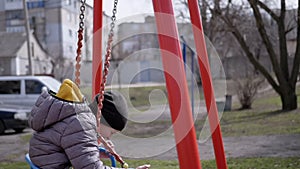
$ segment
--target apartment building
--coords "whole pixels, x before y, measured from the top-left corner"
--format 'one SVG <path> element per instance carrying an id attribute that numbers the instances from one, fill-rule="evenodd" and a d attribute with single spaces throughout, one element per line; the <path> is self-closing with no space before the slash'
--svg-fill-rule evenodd
<path id="1" fill-rule="evenodd" d="M 29 17 L 30 27 L 36 37 L 41 45 L 48 53 L 57 67 L 57 73 L 61 74 L 63 70 L 59 70 L 64 68 L 69 70 L 68 66 L 72 66 L 76 56 L 77 40 L 77 33 L 80 21 L 79 18 L 80 0 L 26 0 Z M 23 0 L 0 0 L 0 32 L 25 32 L 25 22 Z M 93 8 L 87 4 L 85 14 L 90 16 L 85 18 L 86 26 L 85 28 L 87 32 L 92 32 L 92 20 Z M 83 53 L 84 58 L 91 58 L 91 48 L 84 48 Z M 87 37 L 88 33 L 84 34 Z"/>
<path id="2" fill-rule="evenodd" d="M 155 18 L 154 16 L 145 16 L 144 22 L 125 22 L 118 25 L 117 37 L 114 44 L 112 52 L 111 69 L 110 73 L 108 75 L 108 84 L 124 84 L 139 83 L 150 82 L 161 83 L 165 82 L 163 71 L 161 56 L 161 53 L 159 49 L 158 34 L 157 34 Z M 199 79 L 198 77 L 194 77 L 191 73 L 191 67 L 192 62 L 195 68 L 194 72 L 196 73 L 197 61 L 191 50 L 193 47 L 193 38 L 192 28 L 190 24 L 184 23 L 178 23 L 177 26 L 179 31 L 179 35 L 184 38 L 186 46 L 187 46 L 185 56 L 186 54 L 186 69 L 188 74 L 187 79 L 195 78 Z M 183 39 L 179 38 L 181 45 L 183 45 Z"/>

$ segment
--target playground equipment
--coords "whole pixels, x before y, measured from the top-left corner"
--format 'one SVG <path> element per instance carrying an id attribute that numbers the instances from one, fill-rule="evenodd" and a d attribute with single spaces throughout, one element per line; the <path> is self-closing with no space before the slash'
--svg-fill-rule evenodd
<path id="1" fill-rule="evenodd" d="M 30 168 L 31 169 L 40 169 L 35 165 L 34 165 L 30 159 L 29 154 L 26 154 L 25 157 L 26 162 L 29 164 Z"/>
<path id="2" fill-rule="evenodd" d="M 184 67 L 181 54 L 178 34 L 174 14 L 172 2 L 171 0 L 154 0 L 152 1 L 155 13 L 160 47 L 165 75 L 172 120 L 174 131 L 180 168 L 184 169 L 187 168 L 201 168 L 200 160 L 193 123 L 192 116 L 188 94 L 187 85 L 185 79 Z M 196 47 L 198 62 L 200 68 L 200 72 L 203 84 L 204 93 L 213 142 L 216 161 L 218 169 L 226 169 L 227 166 L 219 121 L 212 83 L 212 79 L 210 75 L 210 68 L 205 43 L 203 30 L 200 15 L 199 5 L 197 0 L 188 0 L 189 11 L 191 16 L 191 20 L 193 25 L 193 30 Z M 101 78 L 102 74 L 101 44 L 102 34 L 96 32 L 102 29 L 102 0 L 94 0 L 94 4 L 93 55 L 93 96 L 100 91 Z M 184 129 L 187 134 L 181 135 Z M 179 59 L 179 63 L 175 61 Z"/>
<path id="3" fill-rule="evenodd" d="M 128 164 L 124 161 L 106 141 L 99 133 L 100 129 L 100 124 L 101 110 L 103 106 L 102 102 L 104 99 L 104 90 L 107 76 L 109 67 L 109 60 L 111 56 L 112 42 L 113 36 L 114 22 L 116 19 L 115 15 L 116 13 L 118 0 L 114 0 L 114 7 L 112 19 L 111 28 L 109 34 L 107 45 L 107 48 L 105 58 L 105 64 L 104 73 L 102 79 L 101 78 L 102 81 L 99 93 L 100 94 L 98 102 L 98 110 L 96 120 L 97 118 L 97 134 L 98 144 L 102 143 L 105 148 L 106 146 L 106 149 L 102 147 L 99 147 L 99 151 L 106 154 L 110 159 L 111 161 L 111 165 L 116 168 L 116 160 L 121 163 L 121 167 L 128 168 Z M 81 58 L 81 49 L 83 45 L 82 42 L 83 38 L 84 24 L 84 20 L 85 14 L 84 16 L 86 0 L 81 0 L 80 12 L 79 19 L 80 19 L 78 33 L 78 37 L 77 48 L 76 53 L 77 53 L 76 57 L 75 76 L 75 82 L 78 87 L 80 87 L 80 70 L 81 64 L 80 66 Z M 32 169 L 38 169 L 38 167 L 33 164 L 30 159 L 29 154 L 26 154 L 25 158 L 26 160 L 29 164 L 31 168 Z"/>
<path id="4" fill-rule="evenodd" d="M 192 114 L 185 75 L 184 67 L 177 28 L 172 4 L 172 0 L 152 0 L 156 19 L 158 36 L 167 88 L 173 127 L 179 163 L 181 169 L 193 168 L 194 169 L 201 169 L 200 156 L 199 154 Z M 196 49 L 206 104 L 214 148 L 215 157 L 218 169 L 227 169 L 226 159 L 219 122 L 217 106 L 215 100 L 209 63 L 205 43 L 203 30 L 200 15 L 199 5 L 197 0 L 188 0 L 188 5 L 192 23 Z M 93 97 L 98 93 L 100 93 L 97 117 L 97 131 L 99 131 L 99 123 L 101 112 L 103 96 L 109 65 L 109 60 L 111 56 L 111 51 L 116 10 L 118 1 L 114 0 L 114 6 L 110 33 L 108 39 L 105 58 L 104 70 L 102 73 L 102 45 L 101 47 L 102 35 L 101 31 L 102 25 L 102 0 L 94 0 L 93 57 L 93 65 L 92 93 Z M 75 81 L 78 86 L 80 85 L 80 69 L 81 51 L 83 35 L 85 0 L 81 0 L 81 8 L 80 20 L 78 35 L 78 45 L 76 61 L 76 77 Z M 108 146 L 108 150 L 124 167 L 128 166 L 116 152 L 112 149 L 108 145 L 102 136 L 98 135 L 99 142 L 101 142 L 106 146 Z"/>
<path id="5" fill-rule="evenodd" d="M 97 77 L 98 81 L 94 82 L 94 77 L 93 80 L 93 84 L 98 82 L 98 86 L 100 84 L 99 88 L 97 90 L 93 90 L 93 97 L 95 97 L 96 93 L 100 94 L 98 98 L 98 111 L 96 116 L 97 126 L 97 132 L 98 144 L 102 143 L 108 150 L 124 168 L 128 168 L 128 164 L 124 161 L 106 141 L 99 133 L 100 133 L 100 125 L 101 111 L 103 106 L 102 102 L 104 99 L 104 93 L 106 81 L 110 64 L 109 60 L 111 59 L 112 44 L 114 33 L 114 27 L 115 25 L 117 8 L 118 0 L 114 0 L 114 5 L 112 13 L 113 13 L 111 19 L 112 21 L 109 33 L 108 38 L 105 57 L 105 61 L 103 75 L 102 77 L 102 67 L 98 67 L 99 72 L 98 73 L 96 77 Z M 77 49 L 75 78 L 75 82 L 79 87 L 80 85 L 80 70 L 81 52 L 83 36 L 84 24 L 84 16 L 85 6 L 86 0 L 81 0 L 80 12 L 81 12 L 79 16 L 80 20 L 78 34 L 78 38 Z M 96 60 L 101 60 L 100 62 L 102 62 L 102 56 L 101 55 L 100 59 L 95 59 L 93 62 L 93 68 L 94 66 L 94 62 L 98 61 Z M 94 42 L 93 47 L 95 51 L 95 45 L 98 42 Z M 100 34 L 100 38 L 102 38 L 101 33 Z M 102 23 L 102 17 L 100 20 L 101 20 Z"/>

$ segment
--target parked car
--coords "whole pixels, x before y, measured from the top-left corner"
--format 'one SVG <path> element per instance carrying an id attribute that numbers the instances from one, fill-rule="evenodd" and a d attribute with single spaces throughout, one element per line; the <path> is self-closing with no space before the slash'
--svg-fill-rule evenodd
<path id="1" fill-rule="evenodd" d="M 55 92 L 57 92 L 61 84 L 60 82 L 53 78 L 49 76 L 0 76 L 0 102 L 4 103 L 5 104 L 18 105 L 29 106 L 33 106 L 43 89 L 44 90 L 51 90 Z"/>
<path id="2" fill-rule="evenodd" d="M 16 133 L 21 133 L 27 126 L 28 128 L 28 117 L 31 110 L 31 107 L 18 106 L 12 105 L 0 104 L 0 134 L 3 134 L 7 129 L 11 129 L 15 130 Z"/>

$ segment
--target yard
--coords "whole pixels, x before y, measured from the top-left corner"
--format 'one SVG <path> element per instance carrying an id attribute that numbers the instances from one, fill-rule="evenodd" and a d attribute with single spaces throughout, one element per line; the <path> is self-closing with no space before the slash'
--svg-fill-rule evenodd
<path id="1" fill-rule="evenodd" d="M 253 105 L 253 108 L 248 110 L 238 110 L 239 106 L 236 102 L 233 105 L 233 110 L 231 111 L 224 112 L 221 121 L 221 125 L 223 137 L 256 136 L 267 135 L 277 135 L 288 134 L 286 135 L 300 134 L 300 109 L 294 110 L 295 111 L 283 112 L 279 111 L 281 106 L 279 97 L 271 91 L 262 94 L 256 99 Z M 232 169 L 253 169 L 276 168 L 283 169 L 285 168 L 296 169 L 300 168 L 300 157 L 290 157 L 286 158 L 278 157 L 264 157 L 258 156 L 253 158 L 228 158 L 228 167 Z M 172 169 L 179 168 L 177 159 L 171 160 L 136 159 L 128 159 L 126 160 L 131 166 L 135 166 L 147 163 L 151 164 L 152 168 L 167 169 Z M 13 169 L 17 168 L 21 169 L 29 168 L 25 162 L 0 162 L 0 169 Z M 202 168 L 205 169 L 211 169 L 216 168 L 215 164 L 215 160 L 201 160 Z M 157 126 L 152 130 L 157 130 L 158 127 L 163 129 L 165 125 L 170 125 L 170 121 L 154 121 L 152 125 Z M 198 119 L 195 125 L 198 132 L 201 128 L 204 120 Z M 144 133 L 132 131 L 132 134 L 137 136 Z M 300 103 L 300 91 L 298 87 L 298 103 Z M 29 136 L 24 137 L 24 142 L 28 142 Z M 140 94 L 145 92 L 136 92 Z"/>

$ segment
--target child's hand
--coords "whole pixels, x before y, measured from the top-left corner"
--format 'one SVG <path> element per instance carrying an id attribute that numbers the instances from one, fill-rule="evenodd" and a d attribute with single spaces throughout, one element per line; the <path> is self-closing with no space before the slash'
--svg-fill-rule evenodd
<path id="1" fill-rule="evenodd" d="M 135 169 L 149 169 L 150 167 L 150 165 L 148 164 L 146 165 L 140 166 Z"/>

